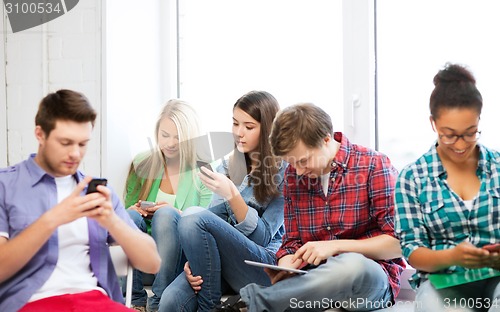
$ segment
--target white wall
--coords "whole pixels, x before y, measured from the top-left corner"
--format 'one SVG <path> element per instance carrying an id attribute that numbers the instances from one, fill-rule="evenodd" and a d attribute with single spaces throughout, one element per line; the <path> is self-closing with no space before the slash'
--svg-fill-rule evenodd
<path id="1" fill-rule="evenodd" d="M 4 26 L 6 20 L 2 18 L 2 22 L 0 24 L 0 168 L 7 166 L 7 134 L 6 95 L 5 72 L 5 49 L 4 38 L 5 40 L 4 31 L 5 27 Z M 4 8 L 3 4 L 0 8 L 0 14 L 3 18 L 4 14 Z"/>
<path id="2" fill-rule="evenodd" d="M 105 10 L 103 17 L 105 21 L 104 36 L 105 63 L 103 69 L 107 74 L 104 80 L 105 100 L 103 143 L 103 172 L 118 193 L 122 195 L 129 165 L 136 154 L 149 148 L 149 139 L 154 144 L 154 127 L 158 113 L 167 100 L 176 96 L 176 43 L 175 1 L 148 0 L 139 5 L 133 0 L 103 1 Z"/>
<path id="3" fill-rule="evenodd" d="M 89 174 L 106 177 L 121 196 L 128 167 L 134 155 L 148 147 L 148 138 L 154 142 L 153 127 L 159 110 L 167 100 L 178 96 L 176 0 L 145 0 L 140 6 L 134 0 L 80 0 L 76 7 L 62 16 L 46 24 L 17 33 L 13 33 L 4 14 L 0 32 L 0 62 L 0 71 L 5 65 L 5 75 L 0 78 L 0 166 L 11 165 L 24 159 L 38 148 L 33 134 L 35 114 L 39 100 L 49 92 L 62 88 L 69 88 L 85 93 L 99 113 L 93 139 L 81 169 Z M 373 45 L 370 27 L 373 5 L 371 0 L 343 0 L 344 28 L 344 68 L 339 70 L 344 72 L 344 104 L 346 113 L 344 125 L 354 120 L 354 126 L 346 127 L 346 133 L 353 142 L 374 147 L 373 133 L 368 130 L 373 127 Z M 360 106 L 352 110 L 352 95 L 359 96 Z"/>
<path id="4" fill-rule="evenodd" d="M 343 44 L 343 82 L 344 104 L 344 132 L 351 142 L 373 148 L 376 148 L 375 135 L 375 116 L 375 58 L 374 35 L 373 25 L 374 21 L 374 6 L 373 1 L 361 0 L 343 0 L 343 33 L 344 37 Z"/>
<path id="5" fill-rule="evenodd" d="M 1 34 L 2 38 L 2 46 L 1 68 L 5 67 L 4 77 L 0 78 L 0 98 L 2 102 L 0 106 L 0 146 L 1 150 L 0 165 L 12 165 L 24 159 L 37 150 L 37 143 L 34 136 L 34 119 L 40 99 L 48 93 L 63 88 L 72 89 L 84 93 L 89 99 L 99 115 L 94 132 L 94 137 L 89 145 L 87 155 L 81 167 L 87 174 L 101 176 L 101 141 L 100 137 L 101 95 L 101 14 L 100 0 L 81 0 L 75 8 L 50 22 L 21 32 L 13 33 L 6 15 L 2 14 Z"/>

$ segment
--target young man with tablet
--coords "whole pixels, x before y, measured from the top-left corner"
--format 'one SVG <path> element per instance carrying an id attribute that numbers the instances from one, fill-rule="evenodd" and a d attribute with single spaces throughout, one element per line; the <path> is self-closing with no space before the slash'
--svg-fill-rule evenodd
<path id="1" fill-rule="evenodd" d="M 352 144 L 341 132 L 334 132 L 330 117 L 320 108 L 312 104 L 299 104 L 283 109 L 274 121 L 270 139 L 274 154 L 281 157 L 290 164 L 285 174 L 284 198 L 285 233 L 282 245 L 277 253 L 278 265 L 295 269 L 309 268 L 308 273 L 299 275 L 281 270 L 267 270 L 273 285 L 268 287 L 250 284 L 240 290 L 240 294 L 247 307 L 247 312 L 264 311 L 280 311 L 297 308 L 296 303 L 301 302 L 303 306 L 324 309 L 340 306 L 348 310 L 370 310 L 379 309 L 393 304 L 400 288 L 399 277 L 405 266 L 401 258 L 401 250 L 394 232 L 394 205 L 393 192 L 397 173 L 386 156 L 363 146 Z M 324 306 L 325 302 L 332 306 Z"/>

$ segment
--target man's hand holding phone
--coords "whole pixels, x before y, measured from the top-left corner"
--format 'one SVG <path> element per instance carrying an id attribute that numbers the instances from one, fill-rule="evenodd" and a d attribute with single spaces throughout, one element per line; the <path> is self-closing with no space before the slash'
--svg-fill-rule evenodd
<path id="1" fill-rule="evenodd" d="M 94 178 L 88 183 L 86 194 L 90 194 L 93 193 L 98 192 L 97 187 L 99 185 L 107 186 L 107 179 L 101 178 Z"/>
<path id="2" fill-rule="evenodd" d="M 86 194 L 87 195 L 95 193 L 100 193 L 97 188 L 100 185 L 106 186 L 107 184 L 107 179 L 101 178 L 94 178 L 88 183 L 87 187 Z M 99 206 L 95 206 L 93 209 L 99 208 Z"/>
<path id="3" fill-rule="evenodd" d="M 99 190 L 99 185 L 105 186 L 108 184 L 108 180 L 103 178 L 93 178 L 89 183 L 87 186 L 87 190 L 85 194 L 86 196 L 90 194 L 98 193 L 103 197 L 105 198 L 104 205 L 110 198 L 110 193 L 108 189 L 104 188 Z M 102 205 L 97 204 L 92 208 L 88 210 L 95 210 L 104 206 L 101 204 Z M 112 206 L 110 202 L 108 206 Z M 96 199 L 99 198 L 98 196 Z"/>
<path id="4" fill-rule="evenodd" d="M 106 187 L 104 192 L 108 192 L 104 194 L 100 192 L 95 194 L 93 193 L 87 194 L 83 197 L 81 194 L 88 186 L 91 180 L 91 177 L 86 177 L 81 181 L 80 181 L 70 195 L 65 198 L 51 209 L 47 213 L 48 218 L 53 221 L 56 227 L 73 221 L 82 217 L 94 217 L 102 212 L 100 210 L 94 208 L 104 206 L 109 197 L 109 191 Z"/>
<path id="5" fill-rule="evenodd" d="M 94 207 L 88 210 L 89 214 L 87 217 L 93 218 L 103 227 L 107 228 L 113 224 L 113 217 L 116 217 L 111 200 L 111 191 L 106 187 L 107 183 L 107 180 L 103 178 L 94 178 L 88 183 L 87 188 L 86 195 L 83 197 L 88 200 L 89 196 L 100 200 L 98 204 L 94 205 Z"/>

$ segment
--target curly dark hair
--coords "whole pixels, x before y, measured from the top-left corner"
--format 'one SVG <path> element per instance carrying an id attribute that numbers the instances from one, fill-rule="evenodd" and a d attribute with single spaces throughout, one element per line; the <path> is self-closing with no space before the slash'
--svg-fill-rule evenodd
<path id="1" fill-rule="evenodd" d="M 435 76 L 433 80 L 435 87 L 430 97 L 430 111 L 433 119 L 437 119 L 442 109 L 464 108 L 476 110 L 480 116 L 483 103 L 481 94 L 476 87 L 476 80 L 470 71 L 462 65 L 447 63 L 444 69 L 440 70 Z"/>

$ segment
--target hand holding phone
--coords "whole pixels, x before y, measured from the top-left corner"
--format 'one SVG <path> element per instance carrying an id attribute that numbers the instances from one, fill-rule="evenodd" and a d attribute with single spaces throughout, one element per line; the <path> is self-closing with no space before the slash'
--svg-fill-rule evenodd
<path id="1" fill-rule="evenodd" d="M 205 175 L 207 177 L 211 179 L 214 179 L 210 176 L 207 173 L 201 169 L 201 167 L 203 167 L 207 169 L 212 172 L 213 172 L 213 170 L 210 164 L 208 163 L 204 163 L 200 168 L 201 173 Z"/>
<path id="2" fill-rule="evenodd" d="M 495 252 L 500 252 L 500 243 L 495 243 L 497 244 L 491 244 L 483 246 L 482 248 L 490 252 L 490 253 Z"/>
<path id="3" fill-rule="evenodd" d="M 107 186 L 107 179 L 101 178 L 93 178 L 89 183 L 87 186 L 87 189 L 86 194 L 90 194 L 93 193 L 98 192 L 97 187 L 99 185 Z M 95 208 L 97 208 L 96 206 Z M 94 209 L 93 207 L 92 209 Z"/>
<path id="4" fill-rule="evenodd" d="M 88 194 L 98 192 L 97 190 L 97 186 L 100 185 L 106 186 L 107 184 L 107 179 L 101 178 L 93 178 L 89 183 L 87 187 L 87 191 L 86 194 Z"/>
<path id="5" fill-rule="evenodd" d="M 140 206 L 142 209 L 146 209 L 156 206 L 156 203 L 155 202 L 147 201 L 142 201 L 140 202 Z"/>

